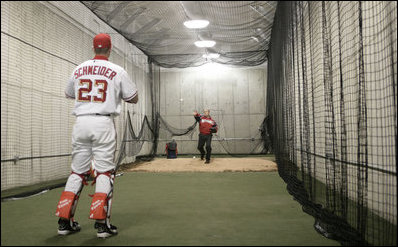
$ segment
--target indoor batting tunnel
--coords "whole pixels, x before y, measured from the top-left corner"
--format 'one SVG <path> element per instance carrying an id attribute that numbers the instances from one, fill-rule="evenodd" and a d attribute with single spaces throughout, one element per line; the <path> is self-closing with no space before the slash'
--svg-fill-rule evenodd
<path id="1" fill-rule="evenodd" d="M 49 212 L 39 212 L 45 224 L 56 223 L 54 215 L 56 203 L 70 173 L 72 156 L 71 136 L 76 117 L 71 114 L 75 103 L 66 98 L 64 92 L 67 80 L 75 67 L 93 57 L 92 40 L 97 33 L 108 33 L 112 39 L 112 51 L 109 60 L 125 69 L 138 88 L 139 102 L 133 105 L 122 102 L 120 115 L 114 118 L 117 144 L 114 161 L 120 170 L 115 181 L 127 186 L 115 189 L 115 218 L 119 208 L 134 207 L 134 199 L 128 203 L 116 195 L 124 190 L 140 191 L 146 177 L 151 183 L 144 186 L 148 190 L 163 178 L 165 186 L 185 178 L 175 173 L 157 176 L 127 170 L 155 159 L 165 159 L 165 145 L 175 139 L 178 148 L 177 159 L 199 157 L 198 144 L 199 125 L 192 114 L 207 109 L 219 127 L 212 139 L 212 154 L 215 160 L 225 157 L 237 158 L 270 157 L 276 164 L 275 179 L 281 183 L 291 202 L 311 220 L 309 229 L 327 242 L 315 243 L 321 245 L 368 245 L 397 246 L 397 3 L 393 1 L 150 1 L 1 1 L 1 186 L 2 202 L 1 217 L 2 245 L 19 245 L 21 240 L 10 232 L 23 225 L 16 217 L 30 218 L 24 214 L 28 204 L 44 203 Z M 230 231 L 200 236 L 188 232 L 180 243 L 162 239 L 162 235 L 152 242 L 136 242 L 122 236 L 130 233 L 120 232 L 110 245 L 226 245 L 296 245 L 282 237 L 278 240 L 264 233 L 256 243 L 249 239 L 234 240 Z M 246 176 L 241 173 L 211 175 L 184 173 L 192 183 L 199 176 L 210 184 L 229 179 L 236 181 L 237 192 L 246 186 L 237 184 L 242 180 L 265 182 L 262 173 L 250 174 L 255 178 L 228 178 L 222 176 Z M 91 240 L 64 243 L 44 232 L 49 238 L 34 239 L 33 245 L 99 245 Z M 197 188 L 184 188 L 197 196 L 204 192 Z M 145 197 L 138 203 L 149 216 Z M 137 212 L 134 225 L 145 219 Z M 219 196 L 232 193 L 226 186 Z M 259 188 L 249 186 L 245 196 Z M 84 198 L 79 207 L 89 207 Z M 143 234 L 156 226 L 140 229 Z M 126 185 L 131 177 L 135 185 Z M 52 190 L 59 190 L 47 200 Z M 211 227 L 201 222 L 203 229 Z"/>

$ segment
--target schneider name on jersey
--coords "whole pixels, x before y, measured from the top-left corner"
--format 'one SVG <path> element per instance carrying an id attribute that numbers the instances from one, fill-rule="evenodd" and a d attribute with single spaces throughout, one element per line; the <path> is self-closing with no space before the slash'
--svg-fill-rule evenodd
<path id="1" fill-rule="evenodd" d="M 121 110 L 121 98 L 126 101 L 129 101 L 137 95 L 137 86 L 132 82 L 127 73 L 123 68 L 111 62 L 107 61 L 107 58 L 101 56 L 97 56 L 93 59 L 87 61 L 76 67 L 69 80 L 65 92 L 66 96 L 72 98 L 76 99 L 73 114 L 77 116 L 81 115 L 94 114 L 109 115 L 107 114 L 119 115 Z"/>

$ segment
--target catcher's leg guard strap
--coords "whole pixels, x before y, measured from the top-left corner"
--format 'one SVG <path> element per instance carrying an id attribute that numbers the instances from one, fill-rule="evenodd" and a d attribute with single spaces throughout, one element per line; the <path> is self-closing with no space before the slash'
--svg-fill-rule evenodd
<path id="1" fill-rule="evenodd" d="M 76 194 L 70 191 L 63 191 L 61 195 L 61 197 L 56 210 L 56 216 L 68 219 L 71 217 L 72 211 L 72 207 L 74 203 L 76 196 Z"/>
<path id="2" fill-rule="evenodd" d="M 69 177 L 65 186 L 65 191 L 70 191 L 76 194 L 79 194 L 81 191 L 84 185 L 87 185 L 87 181 L 86 183 L 87 178 L 89 175 L 89 173 L 81 174 L 79 174 L 72 172 Z"/>
<path id="3" fill-rule="evenodd" d="M 106 218 L 107 214 L 108 195 L 105 193 L 95 193 L 93 197 L 92 203 L 90 209 L 90 214 L 89 218 L 92 219 L 102 220 Z"/>

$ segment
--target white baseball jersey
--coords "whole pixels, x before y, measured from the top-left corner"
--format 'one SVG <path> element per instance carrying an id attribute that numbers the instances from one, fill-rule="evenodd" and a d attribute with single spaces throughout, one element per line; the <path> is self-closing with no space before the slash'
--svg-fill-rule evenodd
<path id="1" fill-rule="evenodd" d="M 98 56 L 93 59 L 86 61 L 75 68 L 68 82 L 65 92 L 67 97 L 75 99 L 75 106 L 73 111 L 73 115 L 80 116 L 80 115 L 97 114 L 105 115 L 110 114 L 115 115 L 119 115 L 121 110 L 121 99 L 128 101 L 135 97 L 137 94 L 137 88 L 134 82 L 132 82 L 127 73 L 123 68 L 109 61 L 104 57 Z"/>

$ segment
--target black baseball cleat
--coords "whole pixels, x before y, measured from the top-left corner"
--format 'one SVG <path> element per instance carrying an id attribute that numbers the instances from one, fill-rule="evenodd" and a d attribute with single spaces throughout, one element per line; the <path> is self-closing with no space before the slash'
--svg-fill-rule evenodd
<path id="1" fill-rule="evenodd" d="M 210 162 L 210 160 L 206 160 L 205 163 L 205 164 L 209 164 Z"/>
<path id="2" fill-rule="evenodd" d="M 204 160 L 204 155 L 201 155 L 201 160 Z"/>
<path id="3" fill-rule="evenodd" d="M 94 226 L 97 231 L 97 237 L 100 238 L 106 238 L 117 234 L 117 227 L 113 225 L 110 224 L 110 228 L 108 227 L 106 223 L 98 223 L 96 222 Z"/>
<path id="4" fill-rule="evenodd" d="M 75 221 L 71 222 L 70 220 L 59 218 L 58 225 L 59 223 L 58 230 L 58 235 L 67 235 L 73 233 L 78 232 L 82 229 L 81 228 L 77 221 L 76 223 Z"/>
<path id="5" fill-rule="evenodd" d="M 110 225 L 110 229 L 113 233 L 117 234 L 117 227 L 111 224 Z M 105 224 L 106 226 L 106 223 L 103 223 L 95 222 L 94 228 L 97 229 L 98 229 L 101 224 Z"/>

